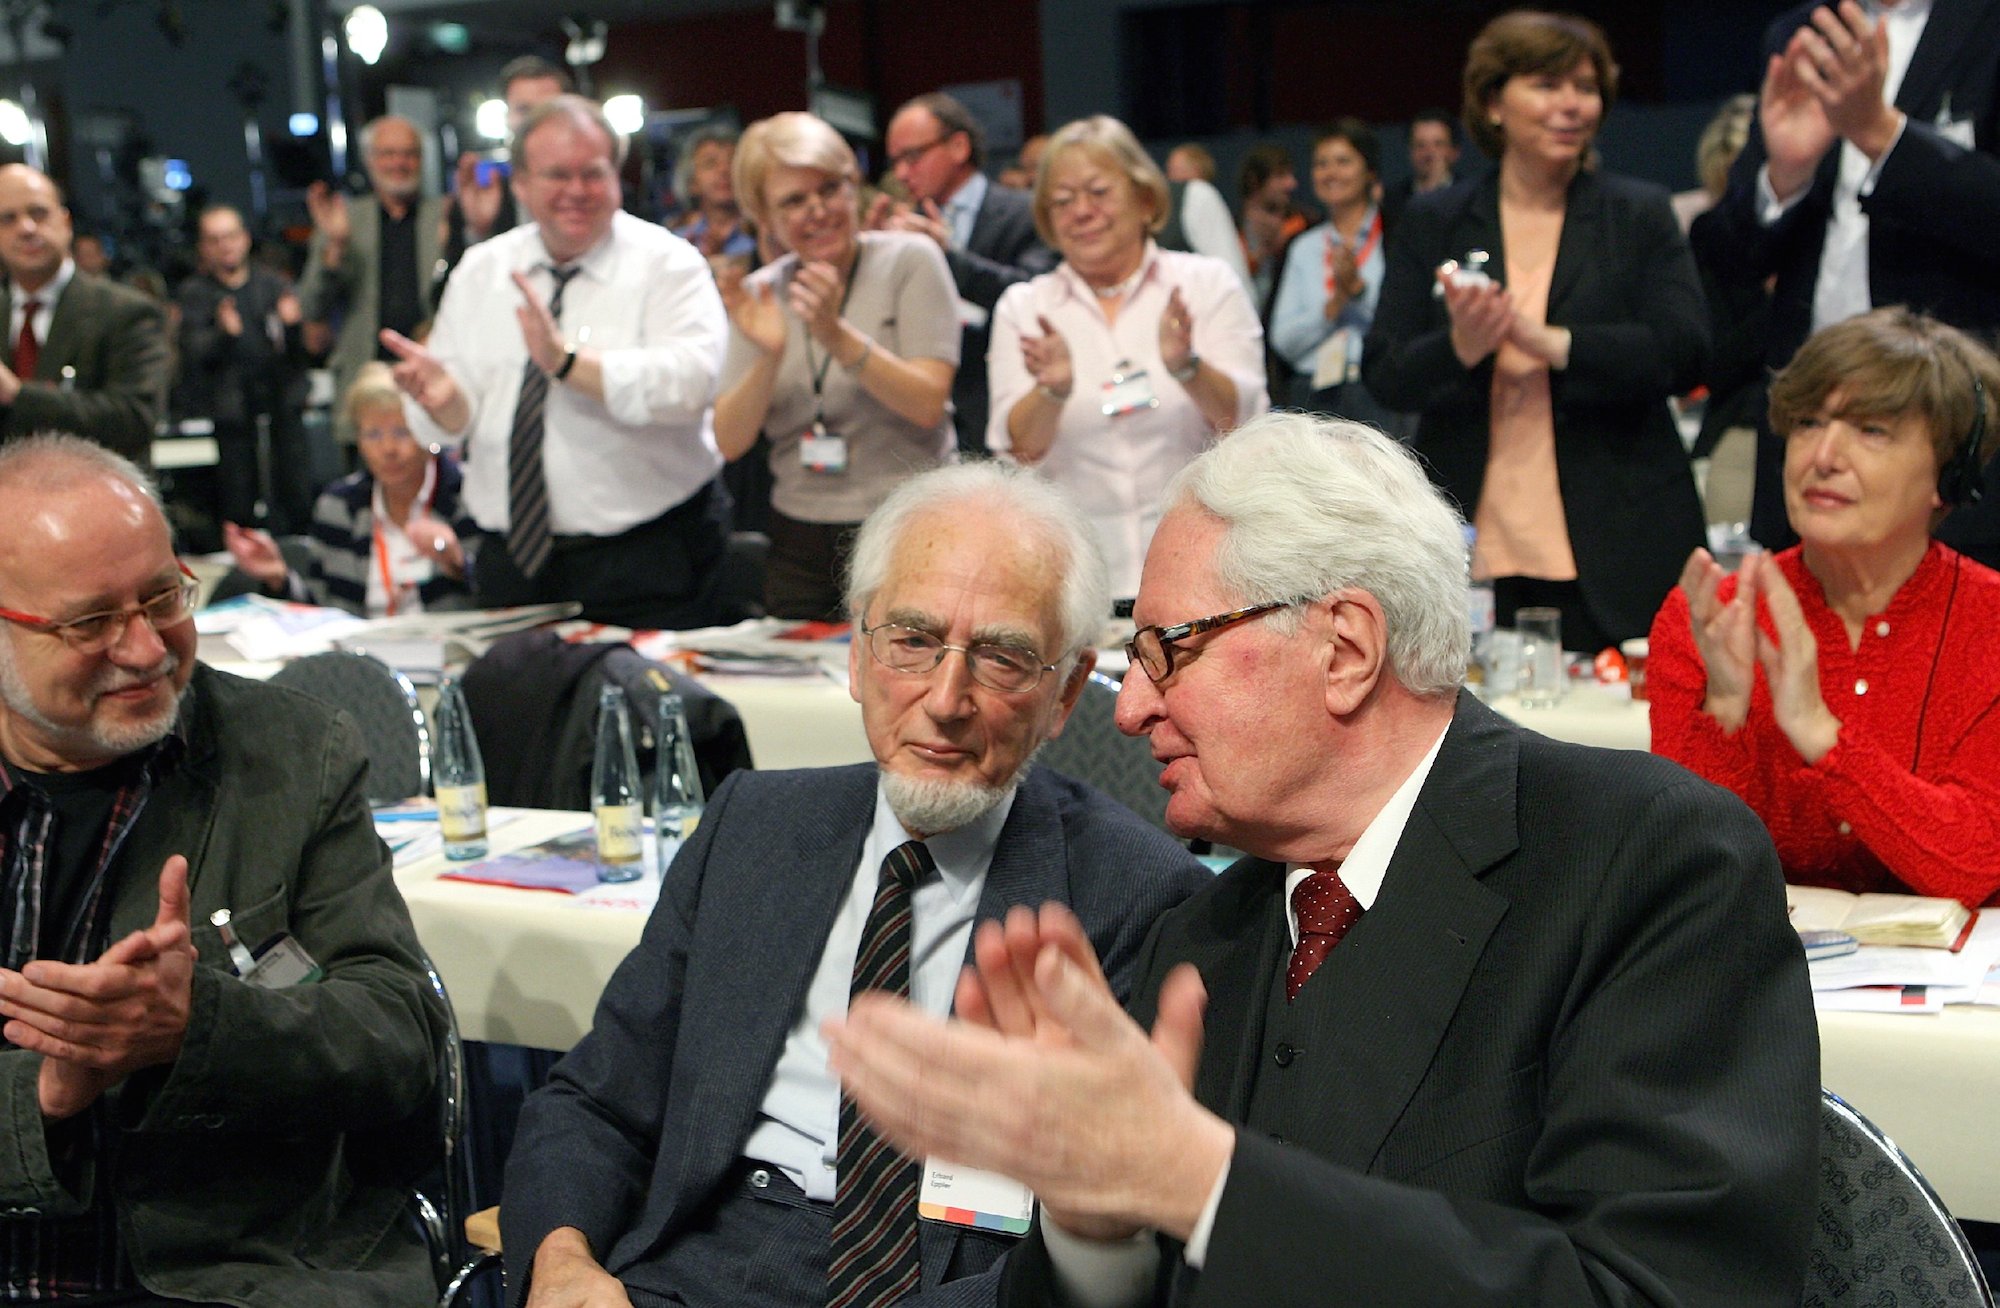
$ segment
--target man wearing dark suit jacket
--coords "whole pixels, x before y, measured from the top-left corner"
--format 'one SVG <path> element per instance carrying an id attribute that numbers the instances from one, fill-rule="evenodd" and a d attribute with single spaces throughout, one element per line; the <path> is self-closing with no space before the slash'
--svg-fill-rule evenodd
<path id="1" fill-rule="evenodd" d="M 49 177 L 24 164 L 0 166 L 0 260 L 7 274 L 3 305 L 7 333 L 0 358 L 0 441 L 46 430 L 63 430 L 92 439 L 144 466 L 150 463 L 151 440 L 164 407 L 172 369 L 161 308 L 147 297 L 99 277 L 79 272 L 70 256 L 73 226 L 59 191 Z"/>
<path id="2" fill-rule="evenodd" d="M 985 457 L 989 383 L 985 363 L 990 338 L 989 317 L 1007 287 L 1052 269 L 1057 259 L 1036 233 L 1029 193 L 989 183 L 983 173 L 985 147 L 981 125 L 962 104 L 946 94 L 932 92 L 907 102 L 892 119 L 884 142 L 893 173 L 908 191 L 915 210 L 896 212 L 884 196 L 870 211 L 869 226 L 916 231 L 934 238 L 944 251 L 958 291 L 964 335 L 952 396 L 960 451 L 969 457 Z"/>
<path id="3" fill-rule="evenodd" d="M 1848 0 L 1837 9 L 1807 3 L 1783 15 L 1769 28 L 1758 118 L 1721 203 L 1695 221 L 1690 237 L 1704 262 L 1725 278 L 1758 286 L 1775 275 L 1767 360 L 1781 368 L 1813 330 L 1875 307 L 1899 303 L 1985 337 L 2000 329 L 2000 253 L 1986 237 L 2000 221 L 2000 0 L 1883 0 L 1874 19 Z M 1772 549 L 1794 541 L 1781 499 L 1782 442 L 1766 431 L 1760 441 L 1752 532 Z M 1938 532 L 1941 540 L 2000 567 L 2000 495 L 1984 503 L 1955 512 Z"/>
<path id="4" fill-rule="evenodd" d="M 1406 451 L 1370 427 L 1279 413 L 1244 426 L 1185 471 L 1152 543 L 1134 615 L 1140 626 L 1117 717 L 1165 762 L 1169 827 L 1250 851 L 1201 895 L 1162 919 L 1143 960 L 1132 1021 L 1094 978 L 1088 949 L 1056 911 L 980 956 L 979 984 L 961 985 L 960 1006 L 1000 1032 L 946 1024 L 869 995 L 829 1030 L 834 1064 L 865 1114 L 900 1147 L 1014 1175 L 1042 1200 L 1038 1232 L 1008 1264 L 1001 1302 L 1229 1305 L 1794 1305 L 1800 1302 L 1815 1185 L 1818 1042 L 1802 954 L 1788 926 L 1776 855 L 1752 814 L 1726 794 L 1648 755 L 1559 744 L 1505 722 L 1458 689 L 1468 645 L 1460 521 Z"/>
<path id="5" fill-rule="evenodd" d="M 857 536 L 848 599 L 856 629 L 848 670 L 878 766 L 731 776 L 717 792 L 697 832 L 676 858 L 640 944 L 612 977 L 587 1035 L 524 1107 L 506 1181 L 502 1228 L 516 1304 L 722 1303 L 761 1306 L 991 1303 L 1008 1235 L 916 1218 L 915 1163 L 891 1168 L 910 1188 L 888 1216 L 901 1280 L 889 1287 L 855 1272 L 839 1217 L 854 1199 L 849 1132 L 818 1028 L 846 1008 L 873 931 L 864 934 L 886 855 L 919 840 L 934 864 L 909 891 L 908 990 L 924 1010 L 945 1013 L 976 921 L 1049 899 L 1071 906 L 1122 990 L 1153 917 L 1210 880 L 1182 848 L 1099 793 L 1029 764 L 1034 748 L 1060 731 L 1095 659 L 1088 644 L 1108 608 L 1108 581 L 1087 525 L 1052 487 L 1015 468 L 980 462 L 941 469 L 900 486 Z"/>

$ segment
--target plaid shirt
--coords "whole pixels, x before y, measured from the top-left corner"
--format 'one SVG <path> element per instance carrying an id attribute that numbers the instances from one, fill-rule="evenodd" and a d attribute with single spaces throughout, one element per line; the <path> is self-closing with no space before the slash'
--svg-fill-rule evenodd
<path id="1" fill-rule="evenodd" d="M 60 898 L 77 906 L 67 921 L 44 922 L 45 893 L 59 816 L 47 792 L 0 758 L 0 919 L 0 965 L 13 970 L 38 957 L 83 964 L 97 958 L 107 946 L 106 875 L 143 808 L 154 784 L 178 761 L 184 744 L 177 732 L 148 748 L 114 797 L 107 827 L 85 871 L 89 881 L 78 896 Z M 90 1211 L 77 1217 L 0 1219 L 0 1302 L 71 1300 L 137 1287 L 120 1240 L 108 1173 L 115 1157 L 116 1137 L 105 1125 L 101 1103 L 79 1117 L 47 1126 L 50 1156 L 59 1173 L 72 1177 L 91 1161 L 97 1164 Z"/>

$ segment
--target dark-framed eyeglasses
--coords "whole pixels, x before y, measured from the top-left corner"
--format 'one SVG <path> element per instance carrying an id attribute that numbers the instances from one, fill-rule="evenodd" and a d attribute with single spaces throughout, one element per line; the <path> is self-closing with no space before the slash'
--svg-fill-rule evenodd
<path id="1" fill-rule="evenodd" d="M 1257 604 L 1216 615 L 1169 626 L 1151 626 L 1138 630 L 1124 648 L 1132 664 L 1141 668 L 1156 685 L 1165 683 L 1175 670 L 1175 645 L 1193 636 L 1229 627 L 1270 611 L 1292 606 L 1297 600 L 1281 600 Z"/>
<path id="2" fill-rule="evenodd" d="M 910 147 L 900 152 L 888 156 L 888 162 L 892 170 L 913 165 L 924 155 L 948 141 L 955 133 L 946 132 L 923 144 Z"/>
<path id="3" fill-rule="evenodd" d="M 60 621 L 0 607 L 0 619 L 58 638 L 78 653 L 93 655 L 106 651 L 121 639 L 134 616 L 143 618 L 156 633 L 177 625 L 191 618 L 201 586 L 184 564 L 179 564 L 183 577 L 134 606 L 91 613 Z"/>
<path id="4" fill-rule="evenodd" d="M 1032 649 L 980 641 L 964 647 L 947 644 L 933 634 L 905 626 L 887 623 L 861 630 L 874 659 L 887 668 L 906 675 L 923 676 L 938 668 L 947 652 L 956 651 L 964 654 L 971 678 L 990 689 L 1006 693 L 1020 693 L 1033 689 L 1045 673 L 1056 671 L 1055 663 L 1043 663 Z"/>

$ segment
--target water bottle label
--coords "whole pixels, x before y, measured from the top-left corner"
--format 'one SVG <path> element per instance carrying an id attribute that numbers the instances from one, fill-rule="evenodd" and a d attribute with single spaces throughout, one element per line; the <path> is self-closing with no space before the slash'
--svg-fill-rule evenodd
<path id="1" fill-rule="evenodd" d="M 437 786 L 435 791 L 436 805 L 443 839 L 456 842 L 483 838 L 486 833 L 487 800 L 484 783 L 465 786 Z"/>
<path id="2" fill-rule="evenodd" d="M 603 805 L 595 808 L 595 826 L 599 860 L 608 864 L 637 863 L 643 855 L 643 806 L 638 804 L 623 805 Z"/>

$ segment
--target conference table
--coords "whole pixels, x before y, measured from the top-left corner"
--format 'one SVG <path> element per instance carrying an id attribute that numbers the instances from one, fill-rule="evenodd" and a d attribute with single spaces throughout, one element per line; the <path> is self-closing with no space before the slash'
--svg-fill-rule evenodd
<path id="1" fill-rule="evenodd" d="M 468 1038 L 564 1051 L 587 1031 L 598 996 L 614 969 L 640 938 L 646 915 L 642 909 L 588 906 L 567 895 L 439 879 L 451 866 L 435 853 L 396 872 L 419 935 L 450 991 L 463 1033 Z M 1819 1014 L 1823 1084 L 1848 1100 L 1909 1153 L 1958 1217 L 2000 1223 L 2000 1131 L 1994 1130 L 1992 1087 L 2000 1082 L 2000 1008 L 1952 1006 L 1932 1015 L 1826 1012 Z M 585 828 L 589 817 L 583 813 L 497 810 L 491 839 L 496 855 Z"/>

